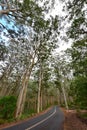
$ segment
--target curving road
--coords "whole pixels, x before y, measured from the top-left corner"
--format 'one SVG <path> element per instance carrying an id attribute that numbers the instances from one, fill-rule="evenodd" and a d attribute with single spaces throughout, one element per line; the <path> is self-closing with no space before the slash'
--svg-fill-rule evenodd
<path id="1" fill-rule="evenodd" d="M 63 126 L 64 118 L 63 112 L 59 109 L 60 108 L 56 106 L 54 107 L 50 110 L 44 114 L 34 118 L 27 121 L 13 126 L 7 128 L 1 129 L 4 130 L 63 130 Z"/>

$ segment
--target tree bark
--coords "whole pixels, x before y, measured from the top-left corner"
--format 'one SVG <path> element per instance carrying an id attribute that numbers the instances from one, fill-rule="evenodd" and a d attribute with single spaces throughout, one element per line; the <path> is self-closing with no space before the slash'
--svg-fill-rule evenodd
<path id="1" fill-rule="evenodd" d="M 39 74 L 39 78 L 38 91 L 38 96 L 37 109 L 37 113 L 41 112 L 40 111 L 40 106 L 41 102 L 40 98 L 41 94 L 41 79 L 42 81 L 41 74 L 41 68 Z"/>
<path id="2" fill-rule="evenodd" d="M 16 113 L 15 114 L 15 118 L 16 118 L 20 117 L 22 113 L 24 108 L 24 104 L 26 99 L 27 88 L 30 77 L 34 64 L 35 56 L 34 57 L 32 60 L 32 61 L 31 65 L 30 65 L 28 70 L 26 70 L 24 75 L 22 79 L 22 87 L 18 97 L 17 104 Z"/>
<path id="3" fill-rule="evenodd" d="M 60 107 L 60 93 L 59 89 L 57 89 L 58 99 L 58 104 Z"/>
<path id="4" fill-rule="evenodd" d="M 64 98 L 65 104 L 67 111 L 69 109 L 68 106 L 67 98 L 66 97 L 65 90 L 64 86 L 62 86 L 62 90 Z"/>
<path id="5" fill-rule="evenodd" d="M 40 98 L 41 102 L 41 112 L 43 109 L 43 100 L 42 95 L 43 95 L 41 91 L 41 100 Z"/>
<path id="6" fill-rule="evenodd" d="M 8 85 L 9 87 L 8 83 L 8 79 L 10 76 L 12 72 L 15 65 L 16 64 L 12 64 L 8 66 L 7 66 L 4 72 L 3 73 L 3 74 L 0 78 L 1 81 L 0 86 L 1 87 L 0 96 L 1 97 L 8 95 L 8 88 L 9 90 Z"/>

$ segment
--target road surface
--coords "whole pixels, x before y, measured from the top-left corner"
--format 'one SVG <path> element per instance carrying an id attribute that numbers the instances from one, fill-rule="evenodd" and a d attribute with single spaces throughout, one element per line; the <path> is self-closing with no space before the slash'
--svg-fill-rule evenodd
<path id="1" fill-rule="evenodd" d="M 39 116 L 32 119 L 29 119 L 29 120 L 13 126 L 7 128 L 1 129 L 4 130 L 63 130 L 63 126 L 64 118 L 63 112 L 59 109 L 60 108 L 56 106 L 54 107 L 50 110 L 44 114 Z"/>

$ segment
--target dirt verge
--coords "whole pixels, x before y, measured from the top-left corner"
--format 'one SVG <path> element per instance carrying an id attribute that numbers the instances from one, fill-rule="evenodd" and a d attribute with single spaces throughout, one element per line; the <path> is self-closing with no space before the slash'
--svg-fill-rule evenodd
<path id="1" fill-rule="evenodd" d="M 87 121 L 86 123 L 87 120 L 83 120 L 77 116 L 77 114 L 75 110 L 68 110 L 68 111 L 63 108 L 62 109 L 65 115 L 64 129 L 65 130 L 87 130 Z"/>

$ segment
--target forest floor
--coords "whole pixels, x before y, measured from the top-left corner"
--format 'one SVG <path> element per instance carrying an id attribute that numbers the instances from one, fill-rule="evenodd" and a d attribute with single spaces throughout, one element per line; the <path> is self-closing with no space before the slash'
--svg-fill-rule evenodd
<path id="1" fill-rule="evenodd" d="M 74 110 L 68 110 L 68 111 L 63 108 L 62 109 L 65 115 L 64 129 L 65 130 L 87 130 L 87 119 L 84 119 L 78 116 L 77 112 Z"/>

